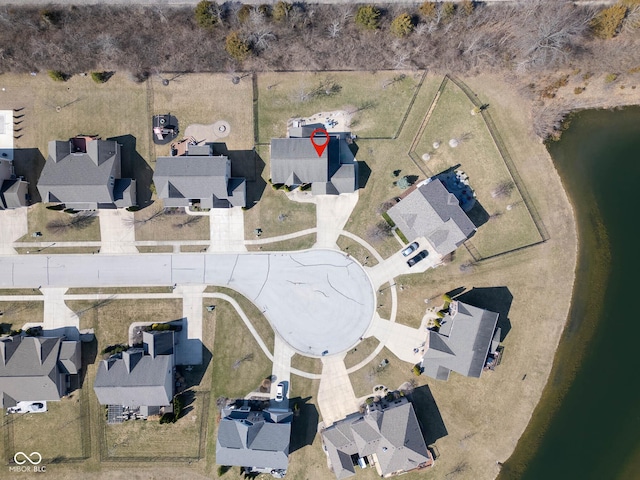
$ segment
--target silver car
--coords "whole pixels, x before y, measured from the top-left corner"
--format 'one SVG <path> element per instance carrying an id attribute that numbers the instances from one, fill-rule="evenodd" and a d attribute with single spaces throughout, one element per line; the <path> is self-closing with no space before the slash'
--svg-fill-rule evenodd
<path id="1" fill-rule="evenodd" d="M 414 242 L 412 243 L 404 249 L 402 251 L 402 255 L 406 257 L 408 256 L 416 250 L 419 246 L 418 242 Z"/>

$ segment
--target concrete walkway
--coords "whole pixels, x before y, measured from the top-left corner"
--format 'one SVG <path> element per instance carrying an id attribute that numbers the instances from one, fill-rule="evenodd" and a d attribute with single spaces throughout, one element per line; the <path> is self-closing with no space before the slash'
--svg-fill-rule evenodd
<path id="1" fill-rule="evenodd" d="M 135 243 L 134 213 L 130 212 L 125 209 L 101 209 L 98 214 L 100 226 L 101 246 L 99 253 L 104 254 L 133 253 L 138 253 Z"/>
<path id="2" fill-rule="evenodd" d="M 12 244 L 19 239 L 28 233 L 27 208 L 17 208 L 19 209 L 0 210 L 0 255 L 15 255 L 17 253 Z"/>
<path id="3" fill-rule="evenodd" d="M 418 363 L 423 353 L 420 352 L 426 338 L 426 332 L 415 329 L 408 326 L 377 317 L 374 321 L 370 332 L 377 338 L 401 360 L 413 364 Z M 414 352 L 414 348 L 418 348 L 418 353 Z"/>
<path id="4" fill-rule="evenodd" d="M 324 424 L 328 426 L 352 413 L 357 412 L 358 408 L 357 400 L 344 363 L 344 355 L 322 357 L 323 367 L 322 376 L 320 382 L 318 394 L 318 403 Z"/>
<path id="5" fill-rule="evenodd" d="M 262 238 L 254 240 L 245 240 L 244 243 L 246 245 L 256 245 L 267 244 L 291 239 L 311 234 L 316 233 L 318 229 L 314 227 L 315 228 L 311 228 L 291 233 L 278 236 Z"/>
<path id="6" fill-rule="evenodd" d="M 214 208 L 209 211 L 210 221 L 210 239 L 211 243 L 208 249 L 209 252 L 243 252 L 247 250 L 244 244 L 245 239 L 244 232 L 244 214 L 241 207 L 226 208 Z"/>

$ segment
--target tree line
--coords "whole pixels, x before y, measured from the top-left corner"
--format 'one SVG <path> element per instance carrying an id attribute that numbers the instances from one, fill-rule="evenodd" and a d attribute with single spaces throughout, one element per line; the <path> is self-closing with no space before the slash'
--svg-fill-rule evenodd
<path id="1" fill-rule="evenodd" d="M 597 74 L 604 72 L 618 74 L 640 70 L 640 0 L 623 0 L 612 6 L 585 6 L 562 0 L 528 0 L 520 2 L 484 4 L 471 1 L 426 3 L 410 6 L 375 4 L 333 5 L 278 1 L 272 4 L 251 6 L 236 2 L 217 3 L 209 0 L 203 0 L 195 7 L 137 6 L 48 6 L 44 8 L 10 6 L 0 7 L 0 72 L 55 71 L 53 77 L 63 80 L 72 74 L 91 71 L 128 71 L 139 81 L 156 72 L 233 72 L 244 71 L 425 69 L 443 73 L 472 74 L 479 71 L 513 72 L 521 78 L 536 79 L 560 69 L 577 68 Z"/>

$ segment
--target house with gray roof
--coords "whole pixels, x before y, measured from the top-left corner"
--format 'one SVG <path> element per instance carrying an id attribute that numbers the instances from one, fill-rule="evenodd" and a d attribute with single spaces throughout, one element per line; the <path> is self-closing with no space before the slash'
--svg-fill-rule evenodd
<path id="1" fill-rule="evenodd" d="M 410 193 L 387 211 L 388 215 L 410 243 L 420 237 L 426 238 L 436 252 L 442 256 L 446 255 L 452 252 L 465 242 L 476 230 L 475 226 L 460 206 L 457 197 L 449 192 L 441 181 L 437 179 L 428 179 L 418 185 L 416 189 Z"/>
<path id="2" fill-rule="evenodd" d="M 64 204 L 69 208 L 80 210 L 91 210 L 103 208 L 123 208 L 136 205 L 136 180 L 128 178 L 121 178 L 121 147 L 115 140 L 104 140 L 91 136 L 78 136 L 66 141 L 50 141 L 48 145 L 48 157 L 37 184 L 37 187 L 43 202 Z"/>
<path id="3" fill-rule="evenodd" d="M 373 465 L 381 477 L 388 477 L 431 466 L 434 462 L 432 454 L 428 450 L 412 404 L 403 396 L 390 401 L 382 400 L 367 406 L 364 414 L 355 413 L 323 430 L 321 435 L 332 470 L 338 480 L 355 475 L 357 466 Z"/>
<path id="4" fill-rule="evenodd" d="M 316 195 L 323 194 L 337 195 L 343 193 L 351 193 L 356 191 L 358 187 L 357 180 L 358 175 L 357 164 L 346 140 L 344 134 L 330 135 L 327 146 L 319 156 L 310 138 L 313 129 L 306 125 L 304 129 L 300 127 L 290 129 L 288 138 L 276 138 L 271 140 L 270 160 L 271 182 L 275 184 L 282 184 L 292 187 L 311 183 L 312 194 Z M 322 144 L 325 140 L 321 135 L 317 140 L 317 144 Z"/>
<path id="5" fill-rule="evenodd" d="M 292 419 L 293 415 L 291 411 L 272 411 L 249 405 L 249 401 L 239 401 L 230 404 L 223 408 L 221 420 L 219 424 L 216 445 L 216 463 L 225 466 L 240 466 L 249 471 L 269 473 L 278 478 L 282 478 L 287 472 Z"/>
<path id="6" fill-rule="evenodd" d="M 454 371 L 465 376 L 478 378 L 482 372 L 489 354 L 496 351 L 500 340 L 501 330 L 496 327 L 499 314 L 457 301 L 452 301 L 449 307 L 449 312 L 441 319 L 439 328 L 429 330 L 422 362 L 423 373 L 435 379 L 442 380 L 448 380 L 450 372 Z"/>
<path id="7" fill-rule="evenodd" d="M 214 155 L 212 144 L 199 145 L 193 142 L 186 142 L 183 154 L 169 157 L 158 157 L 153 178 L 158 196 L 162 199 L 165 207 L 186 207 L 197 203 L 202 208 L 215 208 L 242 207 L 246 206 L 246 182 L 245 178 L 231 176 L 231 161 L 226 155 Z"/>
<path id="8" fill-rule="evenodd" d="M 0 210 L 18 208 L 24 206 L 28 206 L 28 182 L 21 177 L 15 177 L 13 162 L 8 159 L 0 159 Z"/>
<path id="9" fill-rule="evenodd" d="M 0 338 L 0 408 L 14 407 L 20 401 L 56 401 L 68 393 L 73 381 L 81 371 L 81 352 L 80 341 L 68 341 L 62 337 L 29 337 L 17 335 Z"/>
<path id="10" fill-rule="evenodd" d="M 150 415 L 170 412 L 175 390 L 174 365 L 174 331 L 153 331 L 143 333 L 143 347 L 134 347 L 112 356 L 105 360 L 100 361 L 94 383 L 94 390 L 101 405 L 121 407 L 120 413 L 125 412 L 134 412 L 137 417 L 145 418 Z"/>

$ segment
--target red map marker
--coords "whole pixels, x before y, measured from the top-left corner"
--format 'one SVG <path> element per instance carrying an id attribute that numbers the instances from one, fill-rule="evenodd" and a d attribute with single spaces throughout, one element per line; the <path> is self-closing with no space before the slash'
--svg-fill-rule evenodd
<path id="1" fill-rule="evenodd" d="M 329 135 L 326 129 L 318 128 L 311 133 L 310 140 L 314 147 L 319 157 L 321 157 L 329 142 Z M 314 141 L 314 136 L 319 133 L 325 134 L 326 141 L 320 145 Z"/>

